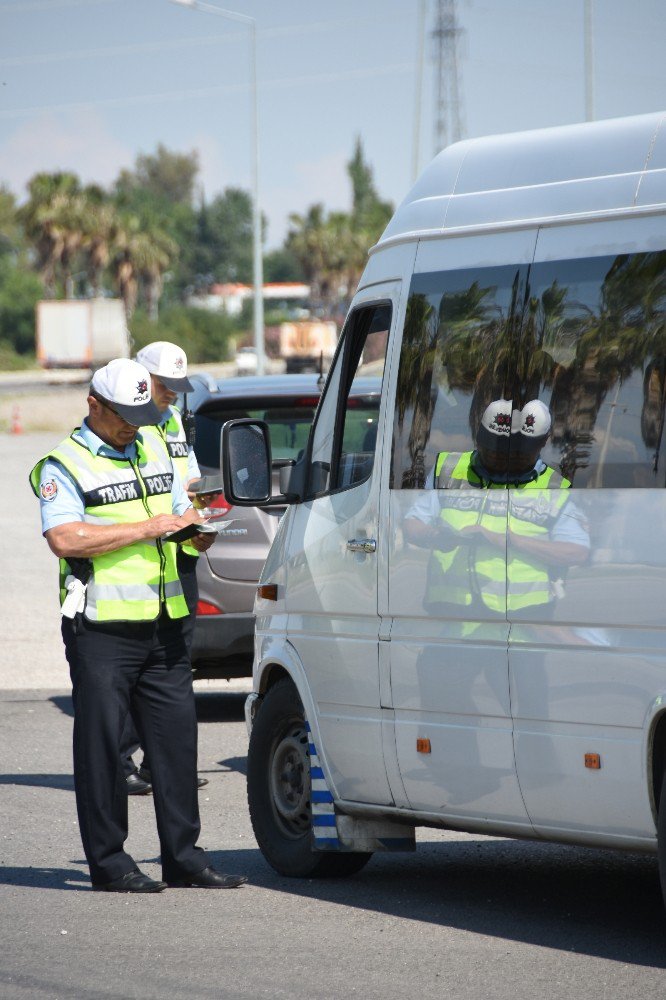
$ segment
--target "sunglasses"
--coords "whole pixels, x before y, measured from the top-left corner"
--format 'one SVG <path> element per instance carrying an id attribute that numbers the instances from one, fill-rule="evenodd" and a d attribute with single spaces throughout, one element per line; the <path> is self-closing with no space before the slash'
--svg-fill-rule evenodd
<path id="1" fill-rule="evenodd" d="M 90 394 L 106 409 L 112 412 L 117 417 L 126 424 L 131 427 L 136 427 L 140 426 L 132 423 L 124 417 L 104 398 L 94 393 Z"/>

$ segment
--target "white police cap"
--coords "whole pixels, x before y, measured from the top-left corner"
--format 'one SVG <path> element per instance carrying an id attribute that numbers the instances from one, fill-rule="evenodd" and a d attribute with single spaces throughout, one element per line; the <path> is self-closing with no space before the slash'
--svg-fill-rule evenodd
<path id="1" fill-rule="evenodd" d="M 114 411 L 130 424 L 137 427 L 158 424 L 163 416 L 151 398 L 150 377 L 146 368 L 138 362 L 128 359 L 115 359 L 94 373 L 91 383 L 91 389 L 104 400 L 109 403 Z"/>
<path id="2" fill-rule="evenodd" d="M 155 375 L 169 389 L 175 392 L 188 392 L 194 389 L 187 376 L 187 358 L 185 352 L 178 346 L 169 342 L 158 341 L 147 345 L 137 352 L 136 360 L 143 365 L 150 373 Z"/>

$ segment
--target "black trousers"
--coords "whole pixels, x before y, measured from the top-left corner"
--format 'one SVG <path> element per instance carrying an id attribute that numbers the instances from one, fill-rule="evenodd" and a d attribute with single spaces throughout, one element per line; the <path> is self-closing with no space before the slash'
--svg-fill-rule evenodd
<path id="1" fill-rule="evenodd" d="M 80 832 L 93 883 L 100 884 L 117 879 L 135 867 L 135 862 L 123 847 L 128 834 L 128 795 L 119 746 L 132 700 L 146 748 L 150 755 L 154 804 L 160 843 L 163 879 L 171 881 L 203 869 L 209 862 L 204 851 L 196 846 L 200 831 L 197 786 L 197 726 L 189 656 L 181 621 L 169 619 L 164 613 L 154 622 L 92 624 L 78 614 L 74 620 L 62 619 L 62 633 L 73 686 L 74 718 L 74 779 Z"/>
<path id="2" fill-rule="evenodd" d="M 183 636 L 189 652 L 191 646 L 195 623 L 196 607 L 198 600 L 198 586 L 196 572 L 198 557 L 185 553 L 179 547 L 177 555 L 177 567 L 184 595 L 189 611 L 188 617 L 182 620 Z M 137 713 L 131 704 L 122 736 L 120 749 L 122 764 L 125 776 L 133 773 L 136 769 L 133 756 L 141 745 L 143 748 L 143 755 L 142 766 L 150 771 L 151 766 L 149 756 L 145 745 L 140 738 L 140 721 Z"/>

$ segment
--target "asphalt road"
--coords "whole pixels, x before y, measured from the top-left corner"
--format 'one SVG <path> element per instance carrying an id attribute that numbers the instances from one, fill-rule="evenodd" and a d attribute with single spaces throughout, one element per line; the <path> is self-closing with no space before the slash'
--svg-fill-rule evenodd
<path id="1" fill-rule="evenodd" d="M 4 656 L 0 665 L 0 1000 L 85 1000 L 263 998 L 464 998 L 468 1000 L 570 1000 L 661 1000 L 665 993 L 666 931 L 654 858 L 425 830 L 421 830 L 415 855 L 377 855 L 361 873 L 345 881 L 288 880 L 278 876 L 261 860 L 247 815 L 244 776 L 247 739 L 242 718 L 243 690 L 199 685 L 197 699 L 200 739 L 199 768 L 211 781 L 200 793 L 204 846 L 222 870 L 247 872 L 250 884 L 231 892 L 180 889 L 144 897 L 92 893 L 78 837 L 71 772 L 71 699 L 58 628 L 56 562 L 39 535 L 38 507 L 27 486 L 27 470 L 59 435 L 1 435 L 0 530 L 2 534 Z M 131 798 L 129 850 L 148 874 L 159 874 L 152 799 Z"/>

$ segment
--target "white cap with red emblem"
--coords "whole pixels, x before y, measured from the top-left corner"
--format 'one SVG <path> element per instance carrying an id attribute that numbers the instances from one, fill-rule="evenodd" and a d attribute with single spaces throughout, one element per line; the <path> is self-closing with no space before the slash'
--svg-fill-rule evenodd
<path id="1" fill-rule="evenodd" d="M 162 418 L 162 414 L 151 398 L 150 377 L 146 368 L 138 362 L 128 359 L 115 359 L 94 373 L 91 383 L 91 390 L 109 404 L 112 410 L 129 423 L 136 427 L 158 424 Z"/>
<path id="2" fill-rule="evenodd" d="M 175 392 L 188 392 L 194 389 L 187 376 L 187 358 L 185 352 L 176 345 L 169 342 L 154 342 L 147 345 L 137 352 L 136 360 L 143 365 L 150 373 L 155 375 L 167 388 Z"/>
<path id="3" fill-rule="evenodd" d="M 547 406 L 540 399 L 534 399 L 525 404 L 522 410 L 514 410 L 512 416 L 511 434 L 519 433 L 527 438 L 543 438 L 547 436 L 551 427 L 551 417 Z"/>

